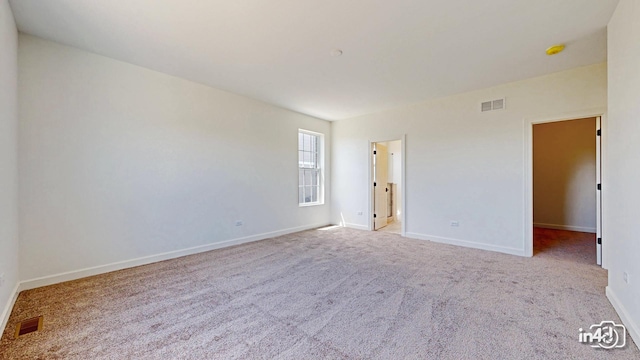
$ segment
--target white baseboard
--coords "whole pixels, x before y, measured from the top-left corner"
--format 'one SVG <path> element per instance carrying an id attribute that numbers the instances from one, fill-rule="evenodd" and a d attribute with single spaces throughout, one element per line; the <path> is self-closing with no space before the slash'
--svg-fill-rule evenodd
<path id="1" fill-rule="evenodd" d="M 239 238 L 187 248 L 123 261 L 82 269 L 21 281 L 19 284 L 18 292 L 82 278 L 138 266 L 176 258 L 222 248 L 246 243 L 279 236 L 324 226 L 328 225 L 323 223 L 291 228 Z"/>
<path id="2" fill-rule="evenodd" d="M 370 230 L 368 226 L 364 225 L 349 223 L 344 223 L 344 227 L 356 229 L 361 230 L 366 230 L 366 231 Z"/>
<path id="3" fill-rule="evenodd" d="M 514 255 L 522 256 L 526 256 L 524 249 L 511 248 L 489 244 L 480 243 L 464 240 L 429 235 L 410 232 L 406 232 L 405 236 L 409 238 L 424 240 L 453 245 L 484 250 L 504 253 Z"/>
<path id="4" fill-rule="evenodd" d="M 562 230 L 581 232 L 594 233 L 596 233 L 596 228 L 567 225 L 552 224 L 542 223 L 534 223 L 533 226 L 535 227 L 551 229 Z"/>
<path id="5" fill-rule="evenodd" d="M 19 283 L 16 283 L 9 299 L 4 308 L 0 317 L 0 334 L 3 333 L 8 321 L 10 315 L 18 296 L 19 292 Z"/>
<path id="6" fill-rule="evenodd" d="M 636 347 L 640 348 L 640 327 L 634 321 L 613 291 L 610 286 L 606 286 L 606 295 L 608 299 L 615 309 L 630 335 L 634 342 Z M 627 346 L 631 346 L 628 343 Z"/>

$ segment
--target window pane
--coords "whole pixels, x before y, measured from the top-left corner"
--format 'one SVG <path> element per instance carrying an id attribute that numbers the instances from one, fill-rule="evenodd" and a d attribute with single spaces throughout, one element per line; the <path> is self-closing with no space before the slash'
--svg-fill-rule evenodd
<path id="1" fill-rule="evenodd" d="M 314 201 L 312 199 L 312 187 L 310 186 L 306 186 L 304 187 L 305 195 L 305 201 L 306 203 Z"/>
<path id="2" fill-rule="evenodd" d="M 300 186 L 299 189 L 299 203 L 304 203 L 304 187 Z"/>
<path id="3" fill-rule="evenodd" d="M 306 195 L 306 188 L 303 186 L 299 187 L 301 188 L 302 194 L 302 198 L 301 203 L 305 203 L 307 202 Z"/>
<path id="4" fill-rule="evenodd" d="M 312 158 L 312 154 L 309 152 L 304 152 L 304 167 L 309 168 L 313 167 Z"/>
<path id="5" fill-rule="evenodd" d="M 318 188 L 317 186 L 313 186 L 311 189 L 312 193 L 312 200 L 313 202 L 317 202 L 318 200 Z"/>
<path id="6" fill-rule="evenodd" d="M 310 145 L 311 140 L 311 136 L 307 134 L 305 134 L 304 137 L 304 150 L 306 151 L 310 151 L 311 149 L 311 143 Z"/>
<path id="7" fill-rule="evenodd" d="M 304 179 L 304 185 L 307 186 L 312 185 L 312 183 L 313 173 L 310 171 L 312 170 L 305 170 Z"/>
<path id="8" fill-rule="evenodd" d="M 305 186 L 303 186 L 303 202 L 306 203 L 310 202 L 310 196 L 309 189 Z"/>

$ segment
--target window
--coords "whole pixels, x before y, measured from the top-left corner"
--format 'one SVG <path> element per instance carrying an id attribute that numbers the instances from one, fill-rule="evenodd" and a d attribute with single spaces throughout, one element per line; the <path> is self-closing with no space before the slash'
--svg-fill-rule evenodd
<path id="1" fill-rule="evenodd" d="M 299 175 L 299 186 L 298 190 L 299 198 L 299 206 L 324 204 L 323 183 L 323 142 L 324 138 L 323 134 L 313 132 L 304 130 L 299 130 L 298 135 L 298 153 Z"/>

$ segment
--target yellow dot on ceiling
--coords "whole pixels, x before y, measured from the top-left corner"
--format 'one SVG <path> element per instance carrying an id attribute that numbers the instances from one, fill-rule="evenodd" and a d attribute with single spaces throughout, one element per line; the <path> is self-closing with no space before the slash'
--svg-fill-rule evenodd
<path id="1" fill-rule="evenodd" d="M 565 45 L 560 44 L 558 45 L 554 45 L 546 49 L 546 54 L 550 56 L 553 55 L 557 54 L 563 51 L 565 47 Z"/>

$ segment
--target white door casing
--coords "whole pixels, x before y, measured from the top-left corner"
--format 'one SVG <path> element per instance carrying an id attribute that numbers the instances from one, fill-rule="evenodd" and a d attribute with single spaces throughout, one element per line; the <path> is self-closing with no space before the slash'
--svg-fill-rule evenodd
<path id="1" fill-rule="evenodd" d="M 597 183 L 596 192 L 596 262 L 598 265 L 602 265 L 602 192 L 601 188 L 602 184 L 601 161 L 601 117 L 596 117 L 596 185 Z"/>

